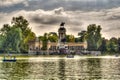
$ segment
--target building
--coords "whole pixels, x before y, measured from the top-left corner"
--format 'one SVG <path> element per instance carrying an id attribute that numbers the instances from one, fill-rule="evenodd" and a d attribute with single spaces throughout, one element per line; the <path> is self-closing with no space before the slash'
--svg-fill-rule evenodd
<path id="1" fill-rule="evenodd" d="M 29 43 L 29 54 L 47 54 L 56 53 L 60 53 L 60 50 L 63 49 L 68 50 L 70 52 L 76 52 L 76 53 L 86 49 L 87 47 L 87 42 L 79 43 L 81 42 L 75 43 L 77 42 L 71 42 L 67 43 L 66 40 L 66 28 L 64 26 L 65 23 L 61 23 L 60 26 L 60 28 L 58 30 L 58 39 L 59 37 L 58 42 L 54 43 L 56 42 L 52 42 L 48 41 L 47 48 L 47 50 L 45 51 L 41 50 L 43 43 L 42 45 L 42 41 L 39 41 L 37 37 L 36 40 L 32 42 Z"/>

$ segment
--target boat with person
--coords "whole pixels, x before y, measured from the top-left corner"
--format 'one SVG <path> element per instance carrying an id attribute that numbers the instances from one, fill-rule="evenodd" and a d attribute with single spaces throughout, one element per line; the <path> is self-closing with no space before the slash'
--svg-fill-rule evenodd
<path id="1" fill-rule="evenodd" d="M 66 58 L 74 58 L 74 55 L 70 54 L 66 56 L 68 57 Z"/>
<path id="2" fill-rule="evenodd" d="M 15 56 L 4 56 L 3 61 L 4 62 L 16 62 L 17 61 Z"/>

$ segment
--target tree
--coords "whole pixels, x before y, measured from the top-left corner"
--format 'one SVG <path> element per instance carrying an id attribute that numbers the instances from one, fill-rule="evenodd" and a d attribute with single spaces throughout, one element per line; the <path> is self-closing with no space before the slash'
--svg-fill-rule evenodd
<path id="1" fill-rule="evenodd" d="M 102 43 L 102 40 L 101 33 L 100 33 L 102 28 L 101 27 L 99 24 L 96 28 L 95 35 L 94 34 L 95 39 L 94 37 L 95 41 L 95 42 L 97 49 L 98 49 Z"/>
<path id="2" fill-rule="evenodd" d="M 11 28 L 9 24 L 5 24 L 4 23 L 3 28 L 1 28 L 0 32 L 2 35 L 6 35 L 7 33 Z"/>
<path id="3" fill-rule="evenodd" d="M 107 41 L 104 37 L 102 40 L 102 43 L 99 48 L 100 51 L 105 52 L 107 51 Z"/>
<path id="4" fill-rule="evenodd" d="M 75 42 L 75 38 L 74 35 L 66 35 L 66 42 Z"/>
<path id="5" fill-rule="evenodd" d="M 118 50 L 118 43 L 117 38 L 112 38 L 108 41 L 107 46 L 107 50 L 110 52 L 117 52 Z"/>
<path id="6" fill-rule="evenodd" d="M 22 31 L 23 34 L 27 34 L 25 33 L 24 33 L 28 28 L 29 30 L 28 26 L 29 24 L 28 21 L 22 16 L 18 16 L 20 17 L 13 17 L 11 22 L 13 26 L 18 28 L 19 27 Z"/>
<path id="7" fill-rule="evenodd" d="M 100 28 L 102 27 L 98 25 L 97 27 L 96 24 L 92 24 L 88 26 L 87 29 L 87 36 L 86 37 L 88 45 L 88 50 L 98 50 L 98 49 L 101 44 L 102 38 L 101 37 L 101 33 L 100 33 L 102 28 Z"/>
<path id="8" fill-rule="evenodd" d="M 28 28 L 29 23 L 28 22 L 23 16 L 18 16 L 20 17 L 13 17 L 12 22 L 11 22 L 13 27 L 18 28 L 20 28 L 22 31 L 22 36 L 23 34 L 22 38 L 23 36 L 22 42 L 24 42 L 20 44 L 22 44 L 21 47 L 21 51 L 26 52 L 28 51 L 28 45 L 29 41 L 34 40 L 35 40 L 36 36 L 34 32 L 33 33 L 29 27 Z"/>
<path id="9" fill-rule="evenodd" d="M 16 52 L 21 52 L 19 50 L 21 50 L 22 52 L 26 51 L 27 53 L 28 49 L 28 45 L 29 41 L 31 41 L 35 40 L 36 36 L 34 32 L 32 32 L 32 30 L 28 27 L 29 23 L 28 22 L 23 16 L 18 16 L 20 17 L 13 17 L 12 22 L 11 20 L 12 25 L 6 24 L 3 25 L 3 28 L 1 28 L 0 33 L 5 37 L 4 44 L 6 44 L 6 45 L 9 44 L 9 45 L 10 46 L 6 46 L 4 45 L 4 48 L 8 49 L 8 47 L 12 47 L 14 45 L 18 45 L 19 42 L 17 42 L 17 39 L 12 41 L 12 39 L 10 36 L 14 37 L 13 40 L 15 37 L 13 36 L 17 36 L 22 35 L 22 38 L 20 39 L 18 39 L 18 41 L 22 39 L 21 44 L 19 47 L 19 49 L 18 48 L 17 46 L 16 49 L 13 49 L 18 51 Z M 13 42 L 16 41 L 15 43 Z M 8 42 L 9 40 L 9 43 Z"/>
<path id="10" fill-rule="evenodd" d="M 48 34 L 48 40 L 50 40 L 50 42 L 57 42 L 58 40 L 58 38 L 57 33 L 53 32 L 52 32 Z"/>
<path id="11" fill-rule="evenodd" d="M 86 38 L 87 33 L 85 32 L 87 31 L 82 31 L 78 33 L 78 36 L 80 36 L 79 39 L 80 42 L 84 42 Z"/>
<path id="12" fill-rule="evenodd" d="M 120 53 L 120 38 L 118 38 L 118 49 Z"/>
<path id="13" fill-rule="evenodd" d="M 75 38 L 75 42 L 79 42 L 79 38 Z"/>
<path id="14" fill-rule="evenodd" d="M 7 31 L 7 35 L 4 43 L 3 49 L 4 47 L 5 51 L 13 51 L 20 52 L 20 47 L 19 49 L 20 45 L 20 44 L 22 40 L 22 32 L 20 28 L 16 28 L 12 27 L 8 33 Z"/>
<path id="15" fill-rule="evenodd" d="M 48 34 L 46 32 L 43 37 L 43 45 L 42 50 L 47 50 L 47 46 L 48 38 Z"/>
<path id="16" fill-rule="evenodd" d="M 3 49 L 3 44 L 5 40 L 5 36 L 1 34 L 0 37 L 0 49 Z"/>

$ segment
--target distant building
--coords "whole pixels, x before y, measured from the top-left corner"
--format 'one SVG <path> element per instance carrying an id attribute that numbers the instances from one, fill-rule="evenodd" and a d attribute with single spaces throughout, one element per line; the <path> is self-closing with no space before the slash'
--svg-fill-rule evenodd
<path id="1" fill-rule="evenodd" d="M 58 52 L 59 54 L 59 49 L 63 48 L 67 48 L 66 49 L 70 51 L 68 52 L 79 52 L 87 48 L 87 42 L 79 43 L 81 42 L 75 43 L 77 42 L 66 42 L 66 28 L 64 26 L 65 23 L 61 23 L 60 28 L 58 30 L 58 39 L 59 37 L 58 42 L 52 42 L 48 41 L 47 48 L 47 49 L 48 50 L 44 51 L 41 50 L 43 45 L 41 40 L 40 42 L 38 38 L 37 37 L 35 41 L 29 43 L 29 54 L 44 54 L 42 53 L 47 52 L 47 54 Z"/>

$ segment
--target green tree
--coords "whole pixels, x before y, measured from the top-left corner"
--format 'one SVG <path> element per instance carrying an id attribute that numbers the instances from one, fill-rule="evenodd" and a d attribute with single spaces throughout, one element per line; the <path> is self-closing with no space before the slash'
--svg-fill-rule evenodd
<path id="1" fill-rule="evenodd" d="M 75 42 L 79 42 L 79 38 L 75 38 Z"/>
<path id="2" fill-rule="evenodd" d="M 1 27 L 0 33 L 5 37 L 5 39 L 4 43 L 8 44 L 10 44 L 9 45 L 11 48 L 11 43 L 12 45 L 19 45 L 15 43 L 14 43 L 12 44 L 13 43 L 11 42 L 8 43 L 7 41 L 7 40 L 10 41 L 11 41 L 12 38 L 10 36 L 14 37 L 15 33 L 17 36 L 16 32 L 18 31 L 15 29 L 18 29 L 19 34 L 23 35 L 22 36 L 22 38 L 21 45 L 19 47 L 22 52 L 24 51 L 28 51 L 28 47 L 29 41 L 31 41 L 35 40 L 36 36 L 34 32 L 32 32 L 32 30 L 28 27 L 29 23 L 28 22 L 23 16 L 18 16 L 20 17 L 13 17 L 12 22 L 11 20 L 12 25 L 11 26 L 8 24 L 4 24 L 2 29 Z M 17 50 L 19 53 L 19 50 L 16 46 L 17 49 L 14 50 Z M 7 48 L 7 46 L 5 47 L 4 45 L 4 48 Z M 14 42 L 14 40 L 12 41 Z M 22 31 L 19 31 L 20 30 Z"/>
<path id="3" fill-rule="evenodd" d="M 7 33 L 11 28 L 9 24 L 5 24 L 4 23 L 3 28 L 1 28 L 0 32 L 2 35 L 6 35 Z"/>
<path id="4" fill-rule="evenodd" d="M 74 35 L 66 35 L 66 42 L 75 42 L 75 38 Z"/>
<path id="5" fill-rule="evenodd" d="M 94 37 L 95 41 L 95 42 L 97 49 L 98 49 L 102 43 L 102 40 L 101 33 L 100 33 L 102 28 L 101 27 L 99 24 L 96 28 L 95 35 L 94 34 L 95 39 Z"/>
<path id="6" fill-rule="evenodd" d="M 0 38 L 0 47 L 1 51 L 3 48 L 3 44 L 5 40 L 5 35 L 4 37 L 1 33 Z"/>
<path id="7" fill-rule="evenodd" d="M 44 40 L 44 36 L 39 36 L 39 41 L 43 41 Z"/>
<path id="8" fill-rule="evenodd" d="M 85 32 L 87 31 L 82 31 L 78 33 L 78 36 L 80 36 L 79 39 L 80 42 L 84 42 L 86 38 L 87 33 Z"/>
<path id="9" fill-rule="evenodd" d="M 107 51 L 107 41 L 104 37 L 102 40 L 102 43 L 99 48 L 100 51 L 105 52 Z"/>
<path id="10" fill-rule="evenodd" d="M 23 38 L 22 41 L 24 43 L 20 43 L 22 44 L 21 47 L 21 51 L 26 52 L 28 51 L 28 47 L 29 41 L 31 41 L 35 40 L 36 36 L 34 32 L 33 33 L 29 27 L 28 28 L 29 23 L 28 22 L 23 16 L 18 16 L 20 17 L 13 17 L 12 22 L 11 22 L 13 27 L 18 28 L 20 28 L 22 31 Z"/>
<path id="11" fill-rule="evenodd" d="M 19 27 L 22 31 L 23 34 L 25 34 L 27 33 L 23 33 L 28 29 L 30 29 L 28 27 L 29 23 L 28 22 L 23 16 L 18 16 L 20 17 L 13 17 L 11 22 L 13 26 L 18 28 Z M 24 36 L 25 36 L 26 35 L 24 35 Z"/>
<path id="12" fill-rule="evenodd" d="M 30 30 L 32 29 L 28 29 L 24 32 L 27 33 L 22 36 L 24 36 L 22 41 L 21 50 L 21 51 L 26 52 L 28 51 L 28 48 L 29 42 L 34 41 L 35 41 L 36 37 L 35 33 Z M 26 36 L 26 37 L 25 38 L 25 36 Z"/>
<path id="13" fill-rule="evenodd" d="M 99 46 L 100 47 L 102 39 L 101 36 L 101 32 L 100 34 L 101 30 L 101 26 L 98 25 L 97 27 L 96 24 L 92 24 L 88 26 L 87 29 L 87 36 L 86 37 L 88 45 L 88 50 L 98 50 Z"/>
<path id="14" fill-rule="evenodd" d="M 48 34 L 48 40 L 50 40 L 50 42 L 57 42 L 58 40 L 58 38 L 57 33 L 53 32 L 52 32 Z"/>
<path id="15" fill-rule="evenodd" d="M 42 42 L 43 45 L 42 50 L 47 50 L 47 46 L 48 38 L 48 34 L 46 32 L 43 37 L 43 44 Z"/>
<path id="16" fill-rule="evenodd" d="M 107 50 L 110 52 L 117 52 L 118 50 L 118 42 L 117 38 L 112 38 L 108 41 L 107 46 Z"/>
<path id="17" fill-rule="evenodd" d="M 120 38 L 118 38 L 118 50 L 120 53 Z"/>
<path id="18" fill-rule="evenodd" d="M 12 27 L 10 30 L 10 31 L 7 32 L 6 38 L 4 42 L 3 47 L 5 50 L 6 51 L 13 51 L 20 52 L 20 44 L 22 40 L 22 32 L 20 28 L 16 28 Z"/>

